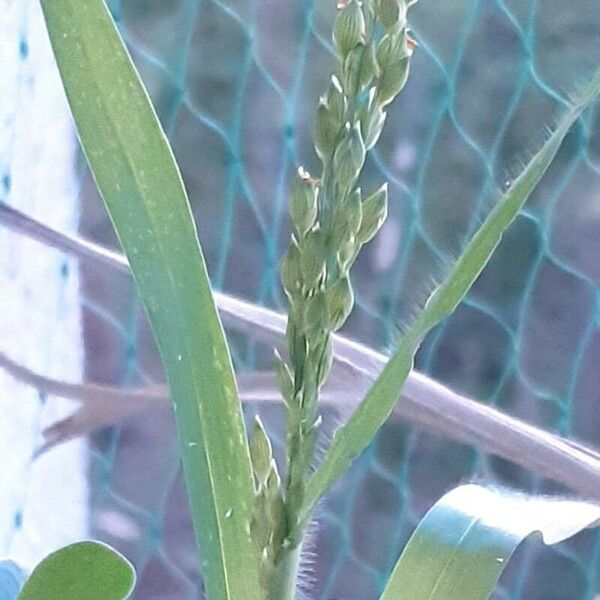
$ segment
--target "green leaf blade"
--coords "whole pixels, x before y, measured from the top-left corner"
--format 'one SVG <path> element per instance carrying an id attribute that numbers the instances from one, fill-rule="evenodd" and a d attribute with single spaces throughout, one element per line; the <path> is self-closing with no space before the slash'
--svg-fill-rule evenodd
<path id="1" fill-rule="evenodd" d="M 600 519 L 600 506 L 582 502 L 529 496 L 502 489 L 491 489 L 475 485 L 464 485 L 446 494 L 425 516 L 409 541 L 396 565 L 380 600 L 486 600 L 492 593 L 511 556 L 519 544 L 532 534 L 539 533 L 546 544 L 554 544 L 566 540 L 586 528 L 598 524 Z"/>
<path id="2" fill-rule="evenodd" d="M 253 497 L 252 473 L 241 408 L 229 353 L 215 305 L 191 210 L 173 155 L 143 86 L 102 0 L 41 0 L 54 51 L 82 145 L 101 194 L 131 267 L 163 360 L 175 408 L 184 466 L 196 532 L 202 554 L 204 576 L 209 598 L 260 600 L 257 555 L 249 530 Z"/>
<path id="3" fill-rule="evenodd" d="M 121 555 L 105 544 L 92 541 L 84 541 L 67 546 L 47 556 L 35 569 L 18 596 L 18 600 L 127 600 L 135 588 L 136 576 L 132 565 Z"/>
<path id="4" fill-rule="evenodd" d="M 309 482 L 303 507 L 300 514 L 300 523 L 309 517 L 318 500 L 325 494 L 334 481 L 346 471 L 352 461 L 371 441 L 380 427 L 390 415 L 413 365 L 414 357 L 425 335 L 437 324 L 452 313 L 467 293 L 489 260 L 502 238 L 503 234 L 517 216 L 526 201 L 552 162 L 561 145 L 564 138 L 584 109 L 594 102 L 600 93 L 600 70 L 578 96 L 573 99 L 571 107 L 563 116 L 556 128 L 488 216 L 460 256 L 444 281 L 431 295 L 425 307 L 407 330 L 397 349 L 364 399 L 346 423 L 336 431 L 331 445 L 322 462 Z"/>

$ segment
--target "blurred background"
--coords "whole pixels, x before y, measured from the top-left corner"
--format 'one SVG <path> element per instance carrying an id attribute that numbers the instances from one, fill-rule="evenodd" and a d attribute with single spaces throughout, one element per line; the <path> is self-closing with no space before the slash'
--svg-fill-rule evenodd
<path id="1" fill-rule="evenodd" d="M 408 85 L 391 109 L 382 139 L 367 163 L 363 189 L 390 182 L 390 215 L 380 235 L 363 252 L 353 272 L 358 303 L 344 333 L 384 353 L 392 349 L 399 333 L 494 201 L 541 142 L 574 91 L 600 64 L 600 2 L 596 0 L 420 0 L 409 17 L 418 44 Z M 329 43 L 335 0 L 112 0 L 110 6 L 172 142 L 190 196 L 214 287 L 261 305 L 286 309 L 277 274 L 278 259 L 288 242 L 287 189 L 297 165 L 319 172 L 311 143 L 316 105 L 334 67 Z M 556 161 L 458 312 L 429 335 L 417 358 L 417 368 L 454 390 L 553 432 L 598 448 L 600 439 L 600 109 L 587 112 L 568 137 Z M 70 409 L 63 401 L 48 398 L 0 373 L 0 450 L 5 491 L 0 491 L 0 552 L 28 564 L 59 542 L 91 534 L 115 545 L 137 565 L 140 577 L 136 600 L 201 598 L 201 583 L 170 409 L 147 411 L 92 436 L 87 442 L 72 442 L 34 460 L 42 426 Z M 377 597 L 418 519 L 446 490 L 463 481 L 481 479 L 536 492 L 565 491 L 512 464 L 423 431 L 407 422 L 390 422 L 324 502 L 312 538 L 312 580 L 307 597 L 325 600 L 371 600 Z M 83 380 L 127 387 L 164 381 L 159 361 L 131 280 L 0 229 L 0 350 L 41 373 L 72 382 Z M 112 229 L 78 149 L 35 2 L 0 1 L 6 15 L 0 25 L 0 200 L 62 230 L 119 249 Z M 496 599 L 591 600 L 600 592 L 600 538 L 590 532 L 549 551 L 536 542 L 524 544 L 503 578 Z M 232 333 L 234 361 L 239 373 L 271 368 L 273 350 Z M 271 419 L 273 436 L 282 437 L 277 419 Z"/>

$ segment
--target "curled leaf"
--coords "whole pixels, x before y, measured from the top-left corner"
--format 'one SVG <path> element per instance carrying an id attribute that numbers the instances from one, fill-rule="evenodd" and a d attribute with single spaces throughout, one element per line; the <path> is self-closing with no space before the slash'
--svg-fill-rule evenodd
<path id="1" fill-rule="evenodd" d="M 395 600 L 399 598 L 414 600 L 485 600 L 489 598 L 515 549 L 524 539 L 538 532 L 546 545 L 556 544 L 569 538 L 586 528 L 600 524 L 600 506 L 580 501 L 524 495 L 507 489 L 482 487 L 478 485 L 464 485 L 444 495 L 425 516 L 409 541 L 396 565 L 380 600 Z"/>

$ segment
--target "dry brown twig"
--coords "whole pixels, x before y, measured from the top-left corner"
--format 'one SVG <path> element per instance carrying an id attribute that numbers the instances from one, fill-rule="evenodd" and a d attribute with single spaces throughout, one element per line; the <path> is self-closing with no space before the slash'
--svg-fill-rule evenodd
<path id="1" fill-rule="evenodd" d="M 406 420 L 436 434 L 477 447 L 481 451 L 501 457 L 544 477 L 552 479 L 591 499 L 600 500 L 600 456 L 596 451 L 545 431 L 456 393 L 421 373 L 412 371 L 393 414 L 395 418 Z M 50 427 L 45 433 L 45 449 L 151 407 L 166 405 L 168 398 L 167 388 L 160 385 L 135 389 L 125 389 L 88 383 L 78 384 L 57 381 L 38 374 L 0 353 L 0 367 L 21 381 L 43 392 L 81 402 L 81 406 L 68 418 Z M 369 348 L 339 335 L 333 335 L 334 370 L 331 383 L 321 399 L 343 415 L 350 412 L 385 365 L 387 357 Z M 124 256 L 86 240 L 58 232 L 0 202 L 0 224 L 14 231 L 83 260 L 110 267 L 129 275 L 129 267 Z M 253 340 L 283 349 L 286 321 L 284 315 L 216 291 L 215 298 L 226 328 L 249 335 Z M 277 404 L 281 400 L 275 378 L 270 372 L 239 376 L 242 399 L 246 402 Z"/>

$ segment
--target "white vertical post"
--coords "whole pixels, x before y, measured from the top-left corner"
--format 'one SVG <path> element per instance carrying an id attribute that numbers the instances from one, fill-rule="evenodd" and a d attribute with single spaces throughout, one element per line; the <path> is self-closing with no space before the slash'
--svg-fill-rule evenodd
<path id="1" fill-rule="evenodd" d="M 77 180 L 75 173 L 76 142 L 68 110 L 45 30 L 39 3 L 32 0 L 0 0 L 0 200 L 62 230 L 75 231 L 78 219 Z M 14 560 L 29 569 L 51 550 L 85 536 L 88 529 L 87 464 L 85 442 L 73 442 L 34 460 L 42 427 L 68 411 L 67 402 L 56 398 L 41 398 L 37 391 L 21 384 L 0 370 L 0 557 Z M 9 231 L 0 229 L 0 349 L 20 362 L 55 377 L 75 381 L 81 377 L 83 356 L 78 296 L 79 286 L 77 264 L 58 253 Z"/>

